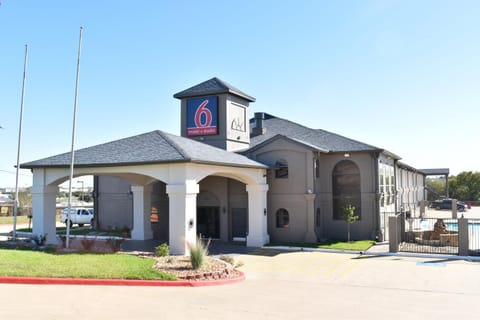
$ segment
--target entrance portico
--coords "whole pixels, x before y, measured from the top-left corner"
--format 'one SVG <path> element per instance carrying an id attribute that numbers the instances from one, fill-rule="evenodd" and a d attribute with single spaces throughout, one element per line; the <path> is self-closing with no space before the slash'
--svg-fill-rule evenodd
<path id="1" fill-rule="evenodd" d="M 135 154 L 136 146 L 130 142 L 148 141 L 153 144 L 152 148 L 157 148 L 155 155 L 164 156 L 166 150 L 157 147 L 166 142 L 176 150 L 182 150 L 181 155 L 174 153 L 170 154 L 170 159 L 163 158 L 156 163 L 146 163 L 141 161 L 125 163 L 118 163 L 116 155 L 112 153 L 112 146 L 107 144 L 79 150 L 75 153 L 79 160 L 75 167 L 74 177 L 86 175 L 121 177 L 132 184 L 131 191 L 133 198 L 133 217 L 132 240 L 147 240 L 153 237 L 150 220 L 151 204 L 151 185 L 156 181 L 161 181 L 166 184 L 169 206 L 169 246 L 172 254 L 189 254 L 187 243 L 196 244 L 197 196 L 199 189 L 199 181 L 210 176 L 219 176 L 237 180 L 245 184 L 248 195 L 248 227 L 247 246 L 260 246 L 268 242 L 268 236 L 266 224 L 266 193 L 268 189 L 266 182 L 266 166 L 243 156 L 180 137 L 156 131 L 150 133 L 121 140 L 112 142 L 118 149 L 118 154 L 124 155 Z M 68 155 L 64 154 L 28 163 L 22 164 L 21 168 L 30 168 L 33 172 L 32 200 L 33 204 L 33 234 L 47 234 L 47 243 L 57 243 L 55 228 L 55 209 L 57 186 L 69 178 Z M 193 159 L 192 154 L 201 147 L 203 158 Z M 93 155 L 103 155 L 111 159 L 98 163 Z M 101 211 L 94 214 L 102 215 Z"/>

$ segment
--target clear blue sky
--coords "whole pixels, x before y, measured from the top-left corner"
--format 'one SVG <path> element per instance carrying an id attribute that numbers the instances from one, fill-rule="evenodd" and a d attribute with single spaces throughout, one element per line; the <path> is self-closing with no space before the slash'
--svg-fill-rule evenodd
<path id="1" fill-rule="evenodd" d="M 401 156 L 406 163 L 417 168 L 449 167 L 453 174 L 469 170 L 480 171 L 479 123 L 480 115 L 480 1 L 289 1 L 64 1 L 0 0 L 0 127 L 0 186 L 14 186 L 24 47 L 28 43 L 29 53 L 21 163 L 69 151 L 70 147 L 76 62 L 79 27 L 84 26 L 78 107 L 77 149 L 157 129 L 179 134 L 180 120 L 180 102 L 172 97 L 174 93 L 216 76 L 257 98 L 249 113 L 263 111 L 315 128 L 321 128 L 386 149 Z M 20 186 L 30 185 L 32 179 L 28 170 L 22 170 Z"/>

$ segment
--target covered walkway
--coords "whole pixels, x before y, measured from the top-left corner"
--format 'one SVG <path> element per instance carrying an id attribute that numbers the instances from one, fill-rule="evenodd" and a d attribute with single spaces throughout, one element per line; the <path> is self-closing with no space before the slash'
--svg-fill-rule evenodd
<path id="1" fill-rule="evenodd" d="M 132 239 L 137 240 L 148 240 L 153 238 L 150 219 L 151 209 L 151 184 L 159 180 L 166 184 L 169 205 L 168 236 L 171 254 L 189 254 L 187 242 L 192 243 L 196 242 L 197 210 L 197 195 L 199 191 L 199 182 L 206 177 L 211 176 L 227 177 L 244 183 L 248 197 L 248 234 L 246 238 L 247 246 L 257 247 L 269 242 L 266 217 L 267 201 L 266 166 L 241 155 L 210 146 L 193 140 L 158 131 L 143 134 L 76 151 L 74 176 L 92 175 L 101 176 L 114 176 L 122 178 L 131 183 L 131 193 L 133 200 L 133 218 Z M 56 243 L 55 218 L 55 206 L 58 186 L 69 178 L 70 152 L 24 164 L 20 167 L 32 169 L 33 175 L 32 197 L 33 217 L 33 233 L 38 234 L 47 234 L 47 243 Z"/>

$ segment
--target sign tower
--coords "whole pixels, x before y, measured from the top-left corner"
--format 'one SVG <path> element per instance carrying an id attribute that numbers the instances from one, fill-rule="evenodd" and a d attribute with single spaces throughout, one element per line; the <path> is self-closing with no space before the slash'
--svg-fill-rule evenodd
<path id="1" fill-rule="evenodd" d="M 234 87 L 224 81 L 215 77 L 178 93 L 174 94 L 174 97 L 181 100 L 181 136 L 193 139 L 230 151 L 235 151 L 248 148 L 250 139 L 249 135 L 250 131 L 248 113 L 248 107 L 250 102 L 255 102 L 255 98 L 248 95 Z"/>

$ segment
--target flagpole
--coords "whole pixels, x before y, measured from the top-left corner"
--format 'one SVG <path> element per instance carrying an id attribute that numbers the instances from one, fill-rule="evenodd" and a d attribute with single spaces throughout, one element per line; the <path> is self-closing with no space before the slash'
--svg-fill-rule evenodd
<path id="1" fill-rule="evenodd" d="M 21 146 L 22 129 L 23 119 L 24 100 L 25 94 L 26 75 L 27 65 L 28 49 L 28 45 L 25 43 L 24 67 L 23 74 L 22 88 L 21 101 L 20 116 L 19 125 L 18 142 L 17 153 L 16 172 L 15 195 L 14 209 L 13 230 L 13 241 L 17 241 L 16 240 L 17 214 L 19 201 L 18 200 L 19 186 L 18 188 L 19 174 L 19 166 Z"/>
<path id="2" fill-rule="evenodd" d="M 78 95 L 79 73 L 80 69 L 80 65 L 81 47 L 83 27 L 80 27 L 79 41 L 78 48 L 77 65 L 76 76 L 75 91 L 74 104 L 73 125 L 72 132 L 71 151 L 70 174 L 69 186 L 68 209 L 67 213 L 66 234 L 66 248 L 69 248 L 70 224 L 71 203 L 72 193 L 72 185 L 74 166 L 74 146 L 75 142 L 76 122 L 77 105 Z"/>

